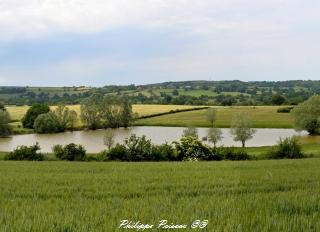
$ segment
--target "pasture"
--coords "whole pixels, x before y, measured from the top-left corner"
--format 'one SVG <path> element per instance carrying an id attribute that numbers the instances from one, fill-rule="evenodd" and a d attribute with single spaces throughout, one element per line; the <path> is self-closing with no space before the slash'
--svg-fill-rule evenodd
<path id="1" fill-rule="evenodd" d="M 121 220 L 125 219 L 152 224 L 157 224 L 159 220 L 166 219 L 171 223 L 188 224 L 195 220 L 210 220 L 207 228 L 201 231 L 284 231 L 296 232 L 320 230 L 319 218 L 320 214 L 320 159 L 306 159 L 302 160 L 253 161 L 233 162 L 194 162 L 172 163 L 81 163 L 59 162 L 0 162 L 0 231 L 84 231 L 126 231 L 117 229 Z M 178 231 L 194 231 L 190 229 Z"/>
<path id="2" fill-rule="evenodd" d="M 238 112 L 245 112 L 250 115 L 253 121 L 253 127 L 258 128 L 293 128 L 293 118 L 290 113 L 277 113 L 278 106 L 268 106 L 242 107 L 213 107 L 217 109 L 217 127 L 227 128 L 229 127 L 233 116 Z M 136 122 L 136 125 L 153 126 L 185 126 L 206 127 L 210 127 L 210 123 L 206 119 L 206 110 L 200 110 L 194 111 L 184 112 L 155 117 L 146 119 L 141 119 Z"/>

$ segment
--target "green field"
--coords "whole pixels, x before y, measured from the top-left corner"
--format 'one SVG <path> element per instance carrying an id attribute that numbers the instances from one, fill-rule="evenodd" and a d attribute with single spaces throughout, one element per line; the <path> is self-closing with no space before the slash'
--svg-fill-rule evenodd
<path id="1" fill-rule="evenodd" d="M 320 159 L 305 159 L 301 160 L 227 162 L 141 163 L 81 163 L 59 162 L 0 162 L 0 231 L 17 231 L 21 232 L 39 231 L 137 231 L 135 230 L 118 230 L 120 219 L 137 220 L 145 223 L 156 224 L 160 220 L 165 219 L 173 223 L 188 224 L 197 219 L 210 221 L 205 231 L 284 231 L 292 232 L 309 231 L 320 231 L 320 218 Z M 200 231 L 188 229 L 178 231 Z"/>
<path id="2" fill-rule="evenodd" d="M 252 117 L 253 123 L 253 127 L 258 128 L 293 128 L 293 119 L 290 113 L 277 113 L 278 106 L 257 106 L 255 107 L 213 107 L 217 109 L 217 126 L 219 127 L 226 128 L 230 127 L 230 123 L 234 115 L 238 112 L 245 112 Z M 187 126 L 206 127 L 210 127 L 210 123 L 206 119 L 206 110 L 201 110 L 197 111 L 184 112 L 161 116 L 151 118 L 138 120 L 135 125 L 154 126 Z"/>

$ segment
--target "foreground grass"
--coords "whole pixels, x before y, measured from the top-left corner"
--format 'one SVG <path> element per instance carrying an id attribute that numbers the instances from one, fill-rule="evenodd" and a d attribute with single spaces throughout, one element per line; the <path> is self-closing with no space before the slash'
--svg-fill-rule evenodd
<path id="1" fill-rule="evenodd" d="M 230 127 L 230 124 L 233 117 L 237 112 L 245 112 L 252 116 L 253 122 L 253 126 L 256 128 L 293 128 L 293 119 L 290 113 L 277 113 L 278 106 L 257 106 L 255 107 L 215 107 L 217 110 L 217 126 L 219 127 L 226 128 Z M 136 125 L 153 126 L 185 126 L 206 127 L 210 127 L 210 123 L 206 119 L 206 110 L 199 110 L 197 111 L 184 112 L 173 114 L 167 115 L 145 119 L 141 119 L 136 122 Z"/>
<path id="2" fill-rule="evenodd" d="M 209 224 L 206 231 L 316 231 L 320 230 L 319 218 L 320 214 L 320 159 L 306 159 L 300 160 L 230 162 L 159 163 L 79 163 L 57 162 L 0 162 L 0 231 L 125 231 L 117 229 L 120 220 L 124 219 L 133 220 L 139 220 L 144 223 L 155 224 L 163 218 L 173 223 L 189 224 L 196 219 L 209 219 Z"/>

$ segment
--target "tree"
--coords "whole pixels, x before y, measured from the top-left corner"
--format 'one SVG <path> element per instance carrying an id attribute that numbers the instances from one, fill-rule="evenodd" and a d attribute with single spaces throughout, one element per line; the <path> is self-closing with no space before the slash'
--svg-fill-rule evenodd
<path id="1" fill-rule="evenodd" d="M 5 108 L 5 106 L 3 102 L 0 102 L 0 110 L 5 110 L 3 111 L 7 110 Z"/>
<path id="2" fill-rule="evenodd" d="M 206 112 L 206 117 L 209 122 L 212 128 L 213 126 L 214 128 L 215 121 L 216 123 L 216 115 L 217 113 L 215 108 L 208 108 Z"/>
<path id="3" fill-rule="evenodd" d="M 61 131 L 65 131 L 68 128 L 74 128 L 74 125 L 77 119 L 77 114 L 74 110 L 70 110 L 69 108 L 64 105 L 59 105 L 54 111 L 54 113 L 59 123 L 59 126 Z"/>
<path id="4" fill-rule="evenodd" d="M 214 128 L 209 128 L 208 131 L 208 141 L 214 144 L 214 147 L 216 147 L 216 144 L 223 138 L 221 129 L 213 127 Z"/>
<path id="5" fill-rule="evenodd" d="M 191 127 L 187 127 L 189 128 L 185 128 L 183 131 L 183 133 L 182 137 L 191 137 L 198 138 L 198 132 L 197 128 Z"/>
<path id="6" fill-rule="evenodd" d="M 44 104 L 33 104 L 28 110 L 24 116 L 22 120 L 23 127 L 31 129 L 35 128 L 34 127 L 34 123 L 37 117 L 42 114 L 48 113 L 50 110 L 49 106 Z"/>
<path id="7" fill-rule="evenodd" d="M 320 134 L 320 95 L 315 95 L 304 102 L 295 107 L 292 111 L 294 118 L 296 130 L 307 130 L 310 135 L 313 135 Z"/>
<path id="8" fill-rule="evenodd" d="M 71 131 L 73 131 L 78 119 L 78 115 L 77 115 L 76 111 L 72 110 L 70 112 L 70 127 Z"/>
<path id="9" fill-rule="evenodd" d="M 34 123 L 34 129 L 36 133 L 53 133 L 62 132 L 59 121 L 58 120 L 56 115 L 52 112 L 47 112 L 49 113 L 42 114 L 38 116 Z"/>
<path id="10" fill-rule="evenodd" d="M 103 142 L 104 140 L 104 144 L 109 148 L 107 149 L 111 149 L 114 144 L 115 140 L 115 138 L 114 140 L 115 135 L 114 131 L 111 129 L 107 129 L 104 135 Z"/>
<path id="11" fill-rule="evenodd" d="M 282 105 L 286 100 L 287 99 L 283 96 L 279 94 L 273 94 L 272 97 L 272 103 L 276 105 Z"/>
<path id="12" fill-rule="evenodd" d="M 0 109 L 0 137 L 6 137 L 11 135 L 12 133 L 12 128 L 9 124 L 11 120 L 8 112 L 2 109 Z"/>
<path id="13" fill-rule="evenodd" d="M 100 94 L 93 94 L 87 99 L 82 102 L 81 107 L 81 119 L 84 124 L 90 129 L 94 129 L 92 130 L 98 129 L 101 125 L 102 124 L 101 119 L 102 121 L 101 114 L 101 103 L 104 97 Z"/>
<path id="14" fill-rule="evenodd" d="M 123 97 L 119 100 L 121 100 L 121 105 L 122 109 L 120 119 L 121 126 L 125 127 L 126 128 L 130 126 L 133 120 L 133 115 L 132 106 L 127 97 Z"/>
<path id="15" fill-rule="evenodd" d="M 247 140 L 251 139 L 256 131 L 257 130 L 252 129 L 251 127 L 252 121 L 248 114 L 245 112 L 240 112 L 235 115 L 231 123 L 231 133 L 234 137 L 234 141 L 241 141 L 242 145 L 242 147 L 245 147 L 245 144 Z"/>

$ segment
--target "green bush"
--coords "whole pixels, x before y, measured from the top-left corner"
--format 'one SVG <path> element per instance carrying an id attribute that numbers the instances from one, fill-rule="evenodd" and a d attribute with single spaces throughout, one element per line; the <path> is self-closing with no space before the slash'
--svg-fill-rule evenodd
<path id="1" fill-rule="evenodd" d="M 120 144 L 116 144 L 116 145 L 108 150 L 104 151 L 99 154 L 100 160 L 105 161 L 109 160 L 124 161 L 131 161 L 127 159 L 129 158 L 128 157 L 127 153 L 128 153 L 127 149 L 124 145 Z"/>
<path id="2" fill-rule="evenodd" d="M 44 155 L 39 152 L 40 151 L 40 147 L 38 143 L 37 144 L 27 147 L 29 146 L 20 146 L 16 148 L 13 152 L 11 152 L 4 157 L 5 160 L 19 160 L 36 161 L 40 161 L 44 160 Z"/>
<path id="3" fill-rule="evenodd" d="M 281 107 L 283 108 L 278 108 L 277 111 L 277 113 L 290 113 L 293 108 L 294 110 L 294 107 Z"/>
<path id="4" fill-rule="evenodd" d="M 155 161 L 176 161 L 177 159 L 177 154 L 175 150 L 172 145 L 165 143 L 166 144 L 157 145 L 153 145 L 152 148 L 152 160 Z"/>
<path id="5" fill-rule="evenodd" d="M 301 146 L 299 142 L 299 138 L 296 136 L 295 136 L 288 138 L 284 139 L 280 139 L 280 140 L 276 146 L 272 147 L 270 151 L 266 154 L 266 157 L 270 159 L 282 159 L 286 158 L 291 159 L 303 158 L 304 156 L 303 152 L 302 151 Z"/>
<path id="6" fill-rule="evenodd" d="M 213 152 L 216 156 L 217 157 L 218 157 L 225 160 L 234 160 L 232 161 L 241 160 L 249 160 L 250 158 L 250 157 L 245 150 L 241 148 L 229 147 L 218 147 L 220 148 L 215 148 Z"/>
<path id="7" fill-rule="evenodd" d="M 62 145 L 55 145 L 52 150 L 53 150 L 54 155 L 59 159 L 61 160 L 76 161 L 82 161 L 86 160 L 86 151 L 82 145 L 77 145 L 73 143 L 72 143 L 63 147 Z"/>
<path id="8" fill-rule="evenodd" d="M 34 123 L 37 117 L 42 114 L 48 113 L 50 110 L 49 106 L 48 106 L 44 104 L 33 104 L 28 110 L 24 116 L 22 120 L 23 127 L 26 128 L 33 129 L 34 127 Z"/>
<path id="9" fill-rule="evenodd" d="M 175 147 L 177 154 L 177 159 L 180 160 L 207 160 L 212 154 L 211 150 L 208 146 L 204 144 L 198 139 L 194 137 L 188 136 L 190 137 L 182 137 L 179 142 L 175 142 Z"/>
<path id="10" fill-rule="evenodd" d="M 36 133 L 54 133 L 61 132 L 63 131 L 56 116 L 53 112 L 47 112 L 49 113 L 39 115 L 36 119 L 34 123 L 34 129 Z"/>

